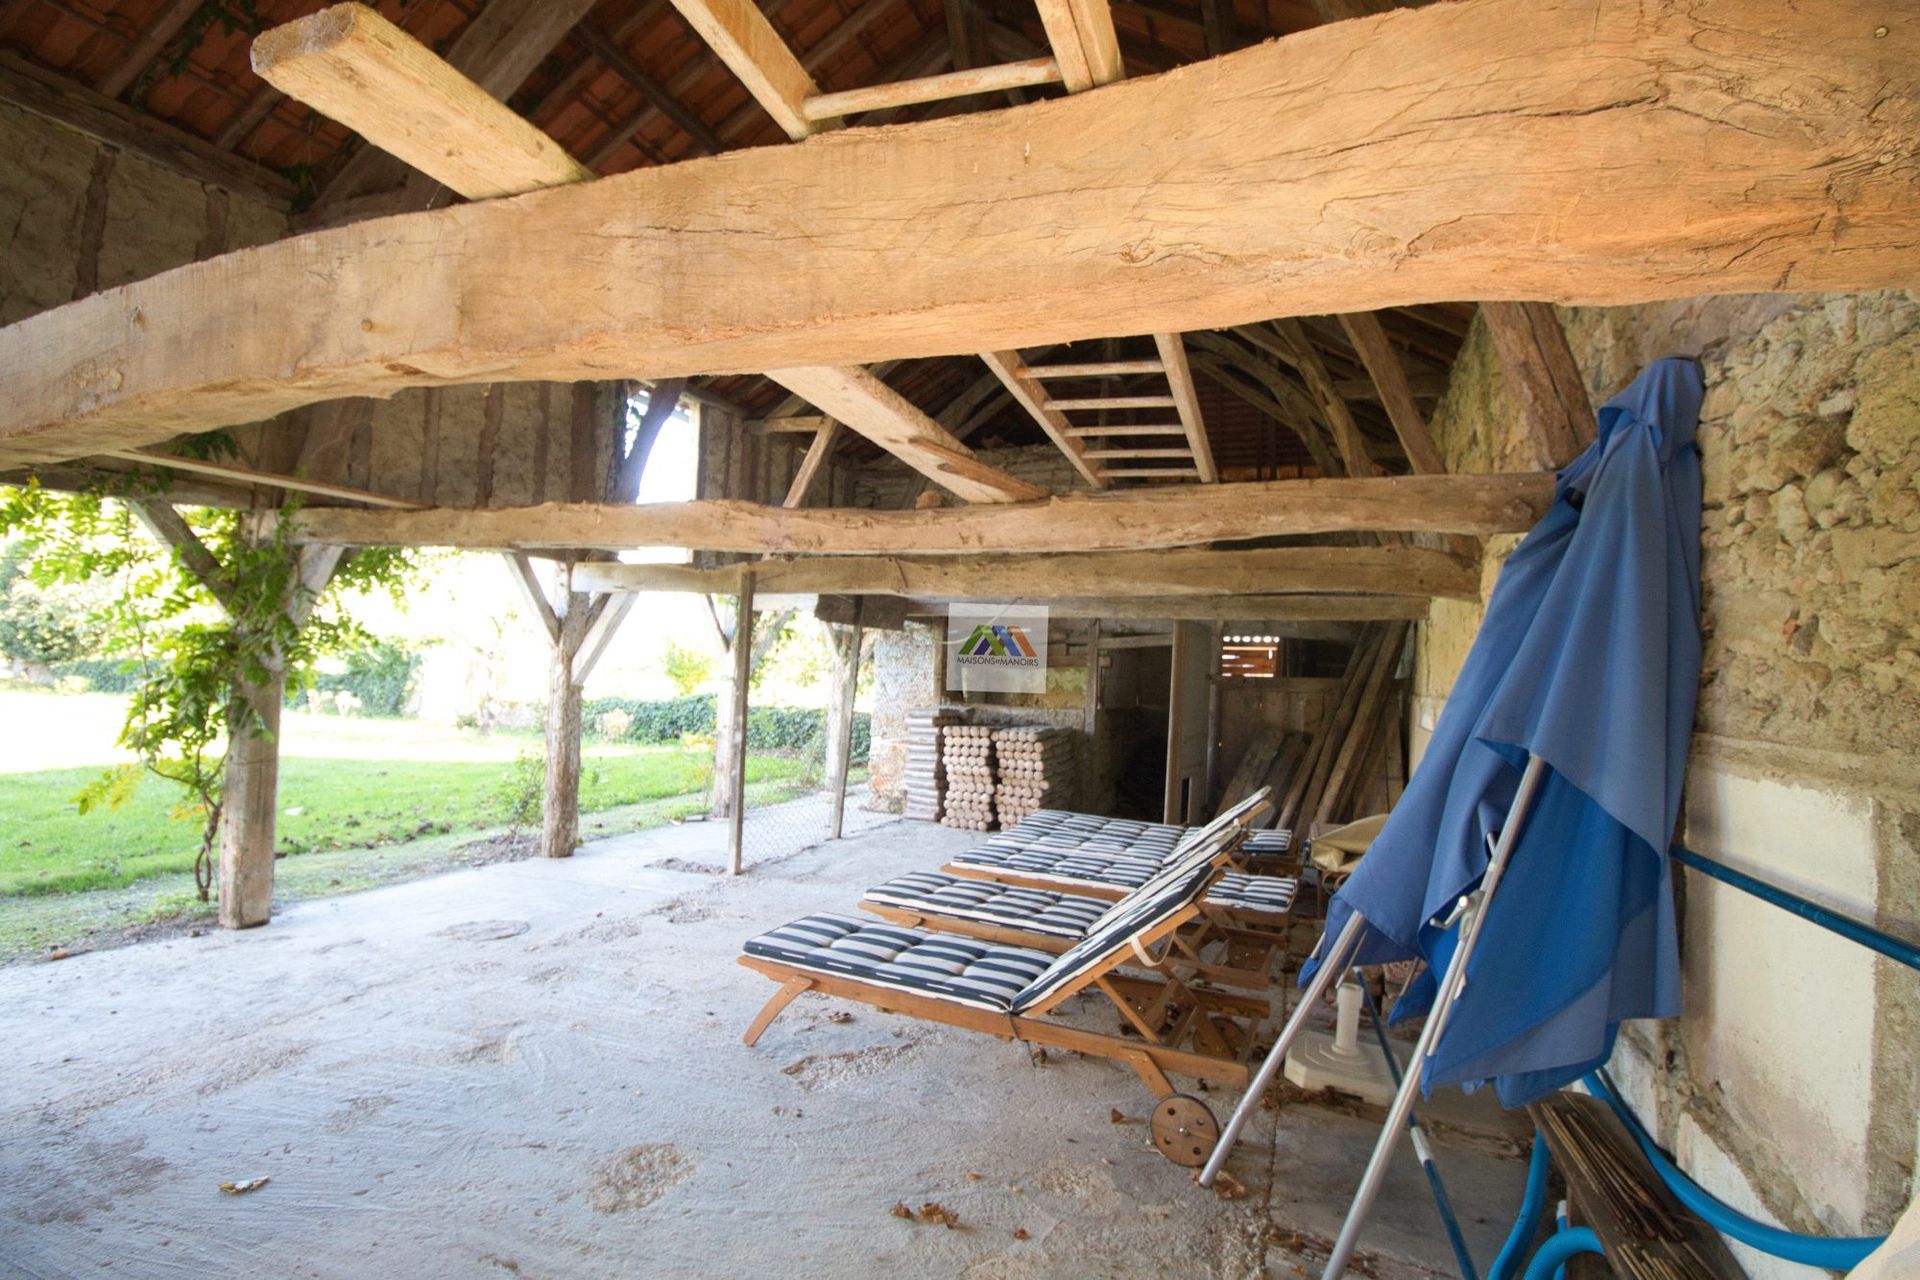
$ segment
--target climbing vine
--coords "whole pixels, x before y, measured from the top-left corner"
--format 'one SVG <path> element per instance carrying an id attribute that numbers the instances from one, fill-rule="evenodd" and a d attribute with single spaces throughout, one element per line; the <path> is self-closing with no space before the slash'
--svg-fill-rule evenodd
<path id="1" fill-rule="evenodd" d="M 14 539 L 29 579 L 37 584 L 111 584 L 111 591 L 96 591 L 91 619 L 106 654 L 124 659 L 138 672 L 119 739 L 139 763 L 107 770 L 74 797 L 81 812 L 124 805 L 145 775 L 158 776 L 182 789 L 174 817 L 200 822 L 201 844 L 194 871 L 200 899 L 210 898 L 229 745 L 236 731 L 259 727 L 258 713 L 242 694 L 243 686 L 268 684 L 276 671 L 285 671 L 290 688 L 305 688 L 318 658 L 349 651 L 370 639 L 339 605 L 354 591 L 385 590 L 399 599 L 414 564 L 407 552 L 372 548 L 347 555 L 317 594 L 301 580 L 300 550 L 287 540 L 298 503 L 287 502 L 274 522 L 258 521 L 253 512 L 189 507 L 178 511 L 205 556 L 186 555 L 149 535 L 135 515 L 134 503 L 166 499 L 165 479 L 136 474 L 86 492 L 55 492 L 38 486 L 0 487 L 0 538 Z M 222 447 L 202 439 L 202 451 Z"/>

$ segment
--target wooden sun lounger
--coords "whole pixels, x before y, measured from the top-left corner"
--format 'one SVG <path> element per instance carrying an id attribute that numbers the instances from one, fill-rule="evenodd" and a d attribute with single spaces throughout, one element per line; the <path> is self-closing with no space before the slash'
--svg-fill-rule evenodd
<path id="1" fill-rule="evenodd" d="M 1119 972 L 1129 963 L 1164 968 L 1176 933 L 1200 917 L 1199 899 L 1218 872 L 1215 849 L 1200 847 L 1169 867 L 1167 874 L 1120 904 L 1079 942 L 1060 954 L 830 914 L 807 917 L 748 942 L 739 962 L 781 984 L 747 1029 L 744 1042 L 752 1046 L 791 1001 L 808 990 L 855 1000 L 879 1009 L 1011 1040 L 1109 1058 L 1133 1069 L 1157 1100 L 1152 1123 L 1156 1144 L 1168 1157 L 1187 1164 L 1203 1161 L 1219 1130 L 1206 1104 L 1175 1091 L 1169 1073 L 1229 1084 L 1245 1084 L 1264 1002 L 1198 987 L 1176 973 L 1146 981 Z M 1087 990 L 1105 995 L 1131 1034 L 1110 1034 L 1067 1025 L 1046 1017 L 1068 999 Z"/>
<path id="2" fill-rule="evenodd" d="M 903 875 L 869 890 L 858 904 L 861 909 L 910 928 L 924 928 L 1061 954 L 1077 943 L 1113 904 L 1109 899 L 929 872 Z M 1217 907 L 1217 886 L 1199 901 L 1200 918 L 1170 939 L 1171 960 L 1183 975 L 1257 991 L 1269 986 L 1274 939 L 1271 934 L 1239 927 L 1227 912 Z M 1227 866 L 1249 826 L 1267 806 L 1264 788 L 1189 837 L 1191 847 L 1211 838 L 1216 843 L 1215 866 Z"/>

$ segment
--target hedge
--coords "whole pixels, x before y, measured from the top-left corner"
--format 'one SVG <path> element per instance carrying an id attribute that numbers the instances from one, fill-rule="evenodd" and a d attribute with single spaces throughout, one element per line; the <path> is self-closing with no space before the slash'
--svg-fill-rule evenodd
<path id="1" fill-rule="evenodd" d="M 377 641 L 348 655 L 344 673 L 316 673 L 309 687 L 323 694 L 350 693 L 358 701 L 357 714 L 395 719 L 405 713 L 421 660 L 419 655 L 391 642 Z M 305 705 L 305 691 L 289 688 L 289 705 Z"/>
<path id="2" fill-rule="evenodd" d="M 583 705 L 583 720 L 590 731 L 604 735 L 601 726 L 606 716 L 617 711 L 630 720 L 621 740 L 649 743 L 672 742 L 687 734 L 712 736 L 716 729 L 716 699 L 711 693 L 666 700 L 644 700 L 610 697 L 590 699 Z M 801 750 L 825 734 L 826 709 L 750 707 L 748 719 L 748 747 L 764 750 Z M 855 761 L 865 761 L 871 749 L 871 721 L 867 713 L 856 713 L 852 733 L 852 756 Z"/>
<path id="3" fill-rule="evenodd" d="M 138 662 L 130 659 L 79 659 L 51 665 L 49 669 L 57 679 L 76 678 L 84 682 L 89 691 L 108 693 L 130 693 L 141 680 L 142 673 Z"/>

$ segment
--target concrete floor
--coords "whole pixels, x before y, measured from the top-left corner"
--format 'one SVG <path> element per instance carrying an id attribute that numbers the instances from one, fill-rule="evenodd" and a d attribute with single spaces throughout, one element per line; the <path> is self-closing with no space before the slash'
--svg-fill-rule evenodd
<path id="1" fill-rule="evenodd" d="M 0 971 L 0 1275 L 541 1277 L 726 1276 L 1291 1276 L 1316 1273 L 1377 1126 L 1336 1109 L 1298 1105 L 1261 1117 L 1229 1167 L 1250 1193 L 1224 1203 L 1144 1147 L 1149 1098 L 1128 1070 L 1063 1054 L 1035 1066 L 1023 1047 L 805 996 L 749 1051 L 738 1036 L 772 985 L 732 962 L 744 937 L 814 909 L 849 909 L 863 887 L 902 870 L 932 866 L 975 836 L 899 822 L 760 865 L 742 880 L 713 876 L 723 829 L 696 825 L 599 842 L 572 859 L 501 864 L 285 910 L 267 929 L 158 942 Z M 1518 1198 L 1524 1170 L 1495 1140 L 1448 1128 L 1439 1151 L 1481 1267 L 1490 1261 Z M 1420 1174 L 1404 1151 L 1363 1243 L 1376 1277 L 1454 1273 Z M 898 1219 L 888 1208 L 934 1201 L 959 1214 L 959 1230 Z M 222 1195 L 219 1183 L 267 1176 L 271 1182 L 248 1195 Z"/>

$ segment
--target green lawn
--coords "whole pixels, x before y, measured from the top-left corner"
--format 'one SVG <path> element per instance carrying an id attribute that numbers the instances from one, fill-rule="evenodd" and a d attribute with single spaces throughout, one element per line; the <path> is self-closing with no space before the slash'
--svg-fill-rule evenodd
<path id="1" fill-rule="evenodd" d="M 479 734 L 402 721 L 378 721 L 289 713 L 283 726 L 279 835 L 283 874 L 298 874 L 302 861 L 325 852 L 365 848 L 373 858 L 391 846 L 510 825 L 517 798 L 539 787 L 541 743 L 533 734 Z M 172 817 L 178 789 L 150 778 L 122 810 L 81 815 L 74 794 L 122 757 L 112 746 L 120 700 L 100 695 L 58 695 L 0 689 L 0 848 L 0 898 L 107 889 L 154 877 L 188 876 L 199 841 L 198 820 Z M 582 810 L 588 814 L 641 804 L 655 823 L 698 810 L 711 765 L 710 750 L 682 746 L 588 745 L 583 751 Z M 755 756 L 749 760 L 749 784 L 778 784 L 800 771 L 796 760 Z M 676 797 L 687 799 L 671 807 L 645 804 Z"/>

